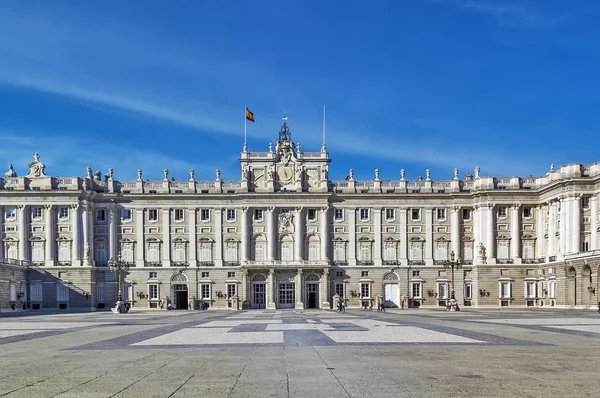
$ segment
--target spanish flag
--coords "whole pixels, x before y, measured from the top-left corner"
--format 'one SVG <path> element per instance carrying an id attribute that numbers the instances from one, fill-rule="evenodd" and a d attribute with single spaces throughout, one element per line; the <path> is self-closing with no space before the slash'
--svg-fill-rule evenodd
<path id="1" fill-rule="evenodd" d="M 255 122 L 254 115 L 246 106 L 245 112 L 246 114 L 246 120 L 253 122 Z"/>

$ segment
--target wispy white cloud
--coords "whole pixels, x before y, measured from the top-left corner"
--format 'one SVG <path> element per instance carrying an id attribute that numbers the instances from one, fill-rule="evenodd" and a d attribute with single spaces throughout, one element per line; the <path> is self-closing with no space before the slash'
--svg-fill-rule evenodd
<path id="1" fill-rule="evenodd" d="M 512 27 L 535 28 L 550 26 L 554 25 L 561 20 L 559 18 L 543 15 L 540 11 L 520 5 L 514 4 L 501 4 L 497 1 L 481 0 L 460 0 L 458 3 L 459 7 L 488 16 L 494 19 L 499 25 Z"/>

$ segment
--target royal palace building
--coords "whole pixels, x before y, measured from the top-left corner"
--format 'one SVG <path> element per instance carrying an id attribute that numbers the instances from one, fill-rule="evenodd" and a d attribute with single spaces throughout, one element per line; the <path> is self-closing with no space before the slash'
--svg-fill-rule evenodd
<path id="1" fill-rule="evenodd" d="M 245 145 L 240 157 L 241 180 L 223 181 L 218 169 L 214 180 L 198 181 L 192 169 L 187 180 L 174 180 L 165 169 L 163 181 L 144 180 L 142 170 L 137 170 L 137 181 L 116 181 L 111 170 L 105 175 L 88 168 L 86 177 L 50 177 L 36 153 L 26 176 L 18 176 L 11 166 L 0 183 L 0 311 L 55 309 L 99 309 L 113 307 L 121 284 L 123 300 L 142 308 L 159 308 L 162 302 L 179 309 L 216 308 L 248 309 L 263 308 L 331 308 L 342 298 L 350 308 L 381 300 L 389 306 L 430 307 L 446 306 L 454 291 L 457 302 L 463 307 L 589 307 L 598 301 L 600 260 L 599 225 L 600 164 L 573 164 L 551 169 L 542 177 L 494 177 L 481 175 L 479 167 L 461 179 L 457 168 L 450 180 L 436 180 L 425 170 L 425 178 L 409 181 L 401 169 L 398 180 L 380 180 L 376 169 L 372 180 L 355 180 L 351 169 L 346 180 L 337 181 L 327 178 L 331 160 L 324 144 L 319 152 L 306 152 L 295 142 L 285 121 L 276 141 L 264 152 L 250 152 Z M 122 272 L 115 272 L 113 264 L 121 266 Z"/>

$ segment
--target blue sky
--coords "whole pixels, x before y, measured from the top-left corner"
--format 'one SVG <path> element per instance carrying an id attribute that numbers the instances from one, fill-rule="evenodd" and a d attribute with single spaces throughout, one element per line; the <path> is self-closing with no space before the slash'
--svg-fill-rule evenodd
<path id="1" fill-rule="evenodd" d="M 461 177 L 479 164 L 485 176 L 544 175 L 550 165 L 599 162 L 600 94 L 600 1 L 509 0 L 284 1 L 19 1 L 3 0 L 0 9 L 0 168 L 12 163 L 21 176 L 37 150 L 50 176 L 84 176 L 87 165 L 104 173 L 112 166 L 118 179 L 136 179 L 138 167 L 144 171 L 144 178 L 161 178 L 164 167 L 177 179 L 187 179 L 190 167 L 196 170 L 196 179 L 214 179 L 216 167 L 221 169 L 223 179 L 240 179 L 238 159 L 243 143 L 243 108 L 246 103 L 255 114 L 257 122 L 248 126 L 249 150 L 264 151 L 277 136 L 285 109 L 294 140 L 306 151 L 320 150 L 323 104 L 327 105 L 327 145 L 332 159 L 330 179 L 343 179 L 353 167 L 357 179 L 373 179 L 375 167 L 380 169 L 382 179 L 398 179 L 401 167 L 412 180 L 430 168 L 432 179 L 452 179 L 454 166 L 459 168 Z"/>

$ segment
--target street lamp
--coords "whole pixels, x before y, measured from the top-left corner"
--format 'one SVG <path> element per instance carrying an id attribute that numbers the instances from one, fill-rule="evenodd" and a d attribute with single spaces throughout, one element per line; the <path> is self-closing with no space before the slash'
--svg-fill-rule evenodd
<path id="1" fill-rule="evenodd" d="M 122 260 L 121 253 L 119 253 L 116 261 L 112 257 L 108 263 L 111 271 L 116 272 L 117 276 L 118 292 L 118 302 L 122 301 L 121 275 L 121 272 L 128 270 L 129 266 L 128 262 Z"/>
<path id="2" fill-rule="evenodd" d="M 451 260 L 446 262 L 444 265 L 446 269 L 450 268 L 452 273 L 451 286 L 451 302 L 455 302 L 456 301 L 455 297 L 454 280 L 454 272 L 455 268 L 457 269 L 461 268 L 462 264 L 461 259 L 457 257 L 455 261 L 455 254 L 453 250 L 451 253 Z"/>

